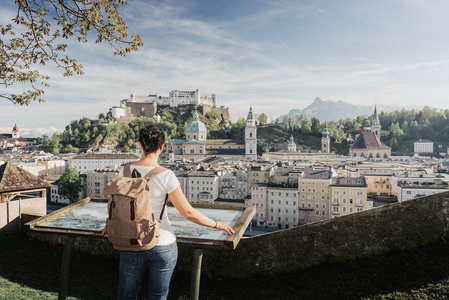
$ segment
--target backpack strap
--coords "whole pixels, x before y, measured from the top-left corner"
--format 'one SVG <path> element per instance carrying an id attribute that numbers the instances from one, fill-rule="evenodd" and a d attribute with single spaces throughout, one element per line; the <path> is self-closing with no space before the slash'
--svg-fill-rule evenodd
<path id="1" fill-rule="evenodd" d="M 168 198 L 169 197 L 168 194 L 166 194 L 165 201 L 162 209 L 161 212 L 159 219 L 159 223 L 160 221 L 161 223 L 162 219 L 164 213 Z"/>
<path id="2" fill-rule="evenodd" d="M 131 163 L 127 163 L 129 164 L 124 165 L 123 172 L 123 176 L 126 177 L 132 177 L 131 172 Z"/>
<path id="3" fill-rule="evenodd" d="M 149 181 L 150 180 L 154 177 L 163 172 L 167 170 L 167 169 L 161 166 L 158 166 L 156 167 L 145 175 L 144 177 Z"/>
<path id="4" fill-rule="evenodd" d="M 156 176 L 161 173 L 167 170 L 167 169 L 161 166 L 158 166 L 156 167 L 145 175 L 145 178 L 149 181 Z M 168 198 L 168 194 L 166 194 L 164 204 L 159 217 L 159 222 L 161 222 L 164 213 Z"/>

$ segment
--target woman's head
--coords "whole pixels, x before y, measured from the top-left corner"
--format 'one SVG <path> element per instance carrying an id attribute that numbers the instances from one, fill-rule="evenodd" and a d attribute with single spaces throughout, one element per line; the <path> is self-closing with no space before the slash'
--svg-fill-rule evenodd
<path id="1" fill-rule="evenodd" d="M 139 141 L 141 145 L 144 152 L 149 153 L 155 152 L 162 147 L 165 141 L 165 136 L 164 132 L 160 126 L 154 125 L 147 125 L 140 129 L 139 134 Z"/>

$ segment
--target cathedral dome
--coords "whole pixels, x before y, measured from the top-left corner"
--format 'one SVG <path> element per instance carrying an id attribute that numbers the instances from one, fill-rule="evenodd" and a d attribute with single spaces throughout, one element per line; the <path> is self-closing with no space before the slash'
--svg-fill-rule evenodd
<path id="1" fill-rule="evenodd" d="M 189 122 L 186 128 L 186 132 L 191 131 L 202 131 L 206 132 L 207 130 L 206 126 L 203 122 L 199 120 L 199 116 L 196 110 L 193 116 L 193 120 Z"/>

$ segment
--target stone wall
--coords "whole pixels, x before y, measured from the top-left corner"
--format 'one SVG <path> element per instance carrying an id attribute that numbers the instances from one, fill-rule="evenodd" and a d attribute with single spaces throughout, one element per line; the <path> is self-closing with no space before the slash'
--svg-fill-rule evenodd
<path id="1" fill-rule="evenodd" d="M 223 120 L 230 120 L 228 108 L 224 108 L 214 107 L 206 105 L 202 106 L 201 107 L 201 111 L 203 115 L 207 115 L 206 114 L 211 111 L 218 113 L 221 116 Z"/>
<path id="2" fill-rule="evenodd" d="M 338 218 L 241 240 L 235 251 L 223 250 L 205 249 L 203 257 L 203 273 L 210 276 L 221 276 L 237 278 L 243 278 L 255 275 L 283 273 L 307 268 L 318 265 L 364 258 L 382 254 L 395 250 L 402 250 L 411 249 L 428 244 L 448 236 L 449 230 L 449 192 L 402 202 Z M 191 270 L 193 250 L 187 247 L 180 247 L 180 253 L 178 261 L 178 268 L 187 271 Z"/>
<path id="3" fill-rule="evenodd" d="M 204 251 L 202 268 L 203 276 L 242 278 L 258 275 L 282 273 L 304 269 L 322 264 L 353 260 L 359 258 L 365 258 L 386 253 L 391 251 L 411 249 L 431 243 L 448 236 L 449 228 L 449 192 L 438 194 L 374 209 L 338 218 L 262 235 L 249 238 L 242 238 L 235 251 L 206 248 Z M 117 255 L 107 240 L 81 239 L 77 238 L 75 246 L 84 251 L 104 255 Z M 192 266 L 193 250 L 192 246 L 179 245 L 179 255 L 177 269 L 190 273 Z M 62 242 L 65 238 L 46 235 L 45 239 L 51 239 L 55 242 Z M 32 233 L 35 237 L 44 238 L 42 234 Z"/>
<path id="4" fill-rule="evenodd" d="M 127 117 L 144 117 L 151 118 L 156 114 L 157 108 L 157 103 L 137 103 L 128 102 L 127 104 Z M 128 109 L 131 109 L 129 113 Z"/>
<path id="5" fill-rule="evenodd" d="M 15 232 L 19 231 L 19 212 L 22 214 L 30 214 L 39 216 L 43 216 L 47 213 L 46 202 L 47 202 L 46 198 L 30 198 L 32 199 L 15 200 L 8 202 L 4 203 L 0 203 L 0 233 L 9 232 Z"/>

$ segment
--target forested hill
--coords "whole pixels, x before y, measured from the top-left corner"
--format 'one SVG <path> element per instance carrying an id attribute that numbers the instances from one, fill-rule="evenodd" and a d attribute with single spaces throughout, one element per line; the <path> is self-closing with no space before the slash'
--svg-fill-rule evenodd
<path id="1" fill-rule="evenodd" d="M 55 153 L 70 153 L 106 145 L 116 150 L 125 152 L 133 150 L 136 144 L 139 129 L 146 124 L 157 123 L 154 119 L 136 118 L 129 123 L 125 123 L 115 120 L 109 115 L 100 114 L 98 119 L 94 120 L 83 118 L 71 122 L 62 133 L 55 134 L 51 137 L 44 136 L 36 140 L 36 144 L 42 143 L 45 151 Z M 382 128 L 382 141 L 391 146 L 393 151 L 413 151 L 410 146 L 414 140 L 427 139 L 443 145 L 443 151 L 449 144 L 449 110 L 441 111 L 428 108 L 419 111 L 411 110 L 404 110 L 387 113 L 380 112 L 379 117 Z M 287 118 L 283 124 L 271 124 L 259 126 L 258 135 L 259 153 L 267 149 L 274 150 L 286 150 L 289 138 L 293 135 L 294 141 L 304 150 L 311 150 L 315 151 L 319 149 L 320 140 L 325 124 L 316 118 L 309 119 L 303 116 L 298 116 L 294 118 Z M 346 154 L 356 135 L 367 128 L 366 125 L 371 123 L 373 116 L 368 117 L 360 116 L 354 119 L 347 118 L 338 122 L 331 122 L 327 124 L 334 151 L 341 154 Z M 167 142 L 179 138 L 185 138 L 185 128 L 192 119 L 195 109 L 194 105 L 177 108 L 159 107 L 157 113 L 161 116 L 161 120 L 158 124 L 164 129 L 167 135 Z M 234 123 L 223 119 L 216 113 L 210 112 L 205 115 L 199 114 L 200 120 L 208 126 L 208 139 L 244 139 L 245 118 L 241 118 Z"/>
<path id="2" fill-rule="evenodd" d="M 44 136 L 36 139 L 35 144 L 42 144 L 45 151 L 53 153 L 76 153 L 104 145 L 119 151 L 126 152 L 131 151 L 135 148 L 138 137 L 138 133 L 140 128 L 148 124 L 157 124 L 163 128 L 166 134 L 167 141 L 185 137 L 185 129 L 188 123 L 192 120 L 195 109 L 194 105 L 175 108 L 163 107 L 158 107 L 157 114 L 161 116 L 161 121 L 145 118 L 135 118 L 130 123 L 123 122 L 119 119 L 112 118 L 110 114 L 99 114 L 98 119 L 82 118 L 71 122 L 62 133 L 56 133 L 51 137 Z M 204 115 L 199 114 L 201 122 L 204 122 L 208 129 L 208 138 L 243 138 L 245 121 L 242 119 L 233 124 L 227 120 L 223 120 L 220 115 L 214 112 L 209 112 Z"/>

